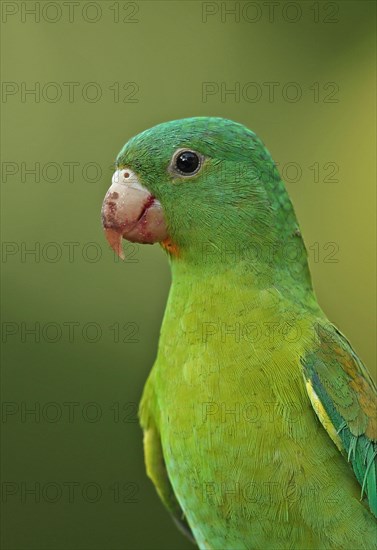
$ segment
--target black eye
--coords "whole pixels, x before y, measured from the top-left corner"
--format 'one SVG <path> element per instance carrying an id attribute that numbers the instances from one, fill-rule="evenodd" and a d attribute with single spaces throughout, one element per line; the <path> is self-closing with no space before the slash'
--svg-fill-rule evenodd
<path id="1" fill-rule="evenodd" d="M 181 151 L 177 156 L 175 160 L 175 166 L 178 171 L 184 174 L 191 174 L 195 173 L 198 169 L 200 165 L 200 161 L 199 157 L 195 152 L 191 151 Z"/>

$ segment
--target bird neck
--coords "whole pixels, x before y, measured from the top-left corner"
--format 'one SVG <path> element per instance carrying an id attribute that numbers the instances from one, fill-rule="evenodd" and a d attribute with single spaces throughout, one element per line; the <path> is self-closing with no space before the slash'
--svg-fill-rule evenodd
<path id="1" fill-rule="evenodd" d="M 246 288 L 256 293 L 271 288 L 278 290 L 280 294 L 291 301 L 301 304 L 310 309 L 315 310 L 319 309 L 312 285 L 305 246 L 300 234 L 298 233 L 285 242 L 269 247 L 244 247 L 225 242 L 222 246 L 215 246 L 210 243 L 204 243 L 201 249 L 194 254 L 187 251 L 172 251 L 165 248 L 169 252 L 172 274 L 172 284 L 174 288 L 186 285 L 193 287 L 199 284 L 203 292 L 218 294 L 221 288 L 226 292 Z"/>

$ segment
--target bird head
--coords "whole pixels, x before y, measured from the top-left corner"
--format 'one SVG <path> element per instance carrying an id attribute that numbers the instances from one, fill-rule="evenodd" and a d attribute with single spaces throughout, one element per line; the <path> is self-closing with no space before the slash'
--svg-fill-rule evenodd
<path id="1" fill-rule="evenodd" d="M 213 117 L 196 117 L 162 123 L 137 135 L 125 143 L 116 160 L 116 170 L 102 206 L 102 218 L 106 236 L 113 249 L 122 257 L 122 238 L 139 243 L 161 243 L 173 259 L 198 263 L 206 256 L 206 261 L 214 263 L 228 254 L 231 259 L 238 250 L 253 255 L 262 253 L 268 263 L 272 248 L 277 249 L 289 242 L 302 242 L 293 208 L 272 158 L 262 142 L 255 133 L 238 123 L 225 119 Z"/>

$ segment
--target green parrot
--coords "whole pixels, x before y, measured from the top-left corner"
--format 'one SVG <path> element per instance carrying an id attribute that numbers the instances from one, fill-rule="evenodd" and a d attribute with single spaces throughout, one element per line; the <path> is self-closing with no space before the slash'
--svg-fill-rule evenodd
<path id="1" fill-rule="evenodd" d="M 312 286 L 306 250 L 292 205 L 270 154 L 256 134 L 237 122 L 215 117 L 196 117 L 162 123 L 130 139 L 118 154 L 113 180 L 103 202 L 102 217 L 106 237 L 114 250 L 122 257 L 122 238 L 139 243 L 160 243 L 170 259 L 172 283 L 160 334 L 157 357 L 144 388 L 139 414 L 144 436 L 146 471 L 175 521 L 203 550 L 328 549 L 375 549 L 377 542 L 377 444 L 376 385 L 344 335 L 328 320 L 318 304 Z"/>

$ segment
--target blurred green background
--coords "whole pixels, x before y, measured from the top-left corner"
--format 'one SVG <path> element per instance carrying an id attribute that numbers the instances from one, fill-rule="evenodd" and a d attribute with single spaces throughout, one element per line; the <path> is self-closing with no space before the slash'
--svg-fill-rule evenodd
<path id="1" fill-rule="evenodd" d="M 143 470 L 142 436 L 134 413 L 155 355 L 159 330 L 170 282 L 167 258 L 157 245 L 128 247 L 126 263 L 117 262 L 104 240 L 99 216 L 102 199 L 109 185 L 116 153 L 133 134 L 162 121 L 197 115 L 212 115 L 232 118 L 247 125 L 262 137 L 283 172 L 307 243 L 314 283 L 322 307 L 350 340 L 375 377 L 375 311 L 375 2 L 282 2 L 273 8 L 269 2 L 154 2 L 2 2 L 2 135 L 7 137 L 2 146 L 2 384 L 3 414 L 2 479 L 3 483 L 2 548 L 12 550 L 47 550 L 187 549 L 193 546 L 176 530 Z"/>

